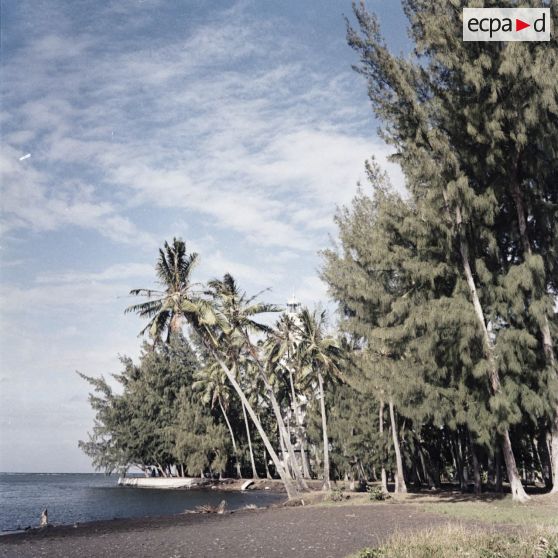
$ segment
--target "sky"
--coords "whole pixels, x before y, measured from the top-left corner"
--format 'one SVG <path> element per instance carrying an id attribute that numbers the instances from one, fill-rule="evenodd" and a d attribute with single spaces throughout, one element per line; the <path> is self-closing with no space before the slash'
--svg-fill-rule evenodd
<path id="1" fill-rule="evenodd" d="M 374 155 L 398 189 L 404 188 L 400 169 L 387 161 L 390 151 L 377 136 L 377 127 L 367 99 L 365 80 L 351 69 L 358 56 L 346 45 L 344 15 L 351 16 L 351 0 L 187 0 L 175 1 L 153 0 L 1 0 L 0 188 L 0 472 L 91 472 L 90 460 L 77 448 L 78 440 L 86 438 L 94 419 L 88 401 L 89 386 L 75 372 L 106 377 L 120 370 L 119 355 L 139 356 L 141 319 L 122 311 L 136 300 L 128 294 L 131 288 L 155 286 L 154 266 L 159 245 L 180 236 L 202 259 L 194 277 L 201 282 L 231 272 L 249 294 L 269 287 L 265 300 L 282 305 L 293 293 L 304 305 L 327 304 L 327 288 L 319 281 L 320 250 L 331 246 L 336 233 L 333 218 L 337 206 L 349 203 L 364 175 L 364 161 Z M 391 0 L 369 0 L 366 5 L 378 14 L 390 47 L 399 53 L 408 50 L 405 20 L 398 2 Z"/>

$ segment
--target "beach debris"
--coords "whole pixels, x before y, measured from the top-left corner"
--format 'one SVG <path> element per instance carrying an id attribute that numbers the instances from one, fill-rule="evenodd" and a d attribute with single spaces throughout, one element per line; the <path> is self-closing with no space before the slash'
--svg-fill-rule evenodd
<path id="1" fill-rule="evenodd" d="M 31 155 L 32 154 L 28 153 L 24 155 L 19 158 L 19 161 L 22 161 L 27 159 L 31 157 Z"/>
<path id="2" fill-rule="evenodd" d="M 244 482 L 241 487 L 241 490 L 247 490 L 250 486 L 254 484 L 254 481 L 252 480 L 248 480 Z"/>
<path id="3" fill-rule="evenodd" d="M 46 507 L 41 514 L 40 518 L 40 522 L 39 526 L 41 527 L 45 527 L 48 526 L 48 511 Z"/>
<path id="4" fill-rule="evenodd" d="M 204 504 L 196 507 L 196 511 L 199 513 L 209 513 L 224 514 L 226 510 L 227 505 L 225 500 L 222 500 L 218 506 L 213 506 L 210 504 Z"/>

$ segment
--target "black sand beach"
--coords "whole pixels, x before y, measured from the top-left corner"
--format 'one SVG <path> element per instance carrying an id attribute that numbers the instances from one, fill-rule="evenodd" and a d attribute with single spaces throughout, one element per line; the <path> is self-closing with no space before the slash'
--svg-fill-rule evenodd
<path id="1" fill-rule="evenodd" d="M 302 557 L 341 558 L 366 546 L 376 546 L 392 534 L 448 523 L 448 519 L 423 512 L 411 506 L 392 503 L 365 506 L 353 505 L 329 507 L 280 507 L 261 510 L 244 510 L 223 515 L 209 514 L 189 514 L 160 518 L 132 519 L 97 522 L 82 525 L 57 527 L 0 537 L 0 557 L 5 558 L 90 558 L 102 557 L 137 558 L 181 558 L 192 557 L 223 558 L 278 557 L 289 558 Z"/>

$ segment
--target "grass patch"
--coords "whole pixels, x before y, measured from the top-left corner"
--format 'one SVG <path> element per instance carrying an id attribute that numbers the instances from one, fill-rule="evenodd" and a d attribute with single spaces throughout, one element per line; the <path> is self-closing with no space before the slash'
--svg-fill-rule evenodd
<path id="1" fill-rule="evenodd" d="M 511 534 L 491 532 L 475 532 L 460 526 L 449 525 L 439 528 L 426 530 L 411 534 L 398 534 L 391 538 L 388 543 L 377 549 L 364 549 L 348 558 L 452 558 L 456 557 L 479 558 L 558 558 L 558 531 L 554 530 L 522 532 Z"/>
<path id="2" fill-rule="evenodd" d="M 486 523 L 497 524 L 508 524 L 529 525 L 545 527 L 558 527 L 558 499 L 550 496 L 534 496 L 530 502 L 523 504 L 514 503 L 509 495 L 502 499 L 460 500 L 447 500 L 429 501 L 426 497 L 423 501 L 419 498 L 413 501 L 426 511 L 460 519 L 474 520 Z"/>

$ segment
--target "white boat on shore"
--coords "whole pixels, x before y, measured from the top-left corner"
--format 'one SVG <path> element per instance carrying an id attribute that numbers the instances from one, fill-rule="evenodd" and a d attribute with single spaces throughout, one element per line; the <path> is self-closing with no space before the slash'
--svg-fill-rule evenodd
<path id="1" fill-rule="evenodd" d="M 201 487 L 209 484 L 208 479 L 194 478 L 186 477 L 182 478 L 146 477 L 119 477 L 118 482 L 119 486 L 139 488 L 173 489 L 188 489 Z"/>

